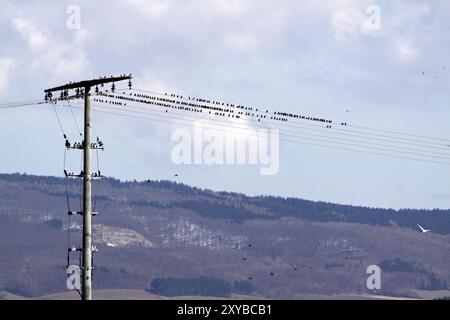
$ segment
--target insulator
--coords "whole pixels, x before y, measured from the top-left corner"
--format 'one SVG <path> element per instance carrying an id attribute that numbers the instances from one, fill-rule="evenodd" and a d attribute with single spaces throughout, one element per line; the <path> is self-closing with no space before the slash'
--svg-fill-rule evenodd
<path id="1" fill-rule="evenodd" d="M 111 87 L 111 90 L 114 94 L 115 88 L 115 84 L 114 81 Z"/>
<path id="2" fill-rule="evenodd" d="M 44 98 L 45 102 L 48 102 L 49 98 L 47 93 L 46 93 Z"/>
<path id="3" fill-rule="evenodd" d="M 128 86 L 131 91 L 132 84 L 131 80 L 131 78 L 128 83 Z"/>
<path id="4" fill-rule="evenodd" d="M 75 91 L 77 96 L 80 94 L 80 90 L 78 87 Z"/>
<path id="5" fill-rule="evenodd" d="M 96 86 L 95 91 L 96 95 L 97 94 L 99 93 L 99 89 L 98 86 Z"/>
<path id="6" fill-rule="evenodd" d="M 60 96 L 61 100 L 62 99 L 64 98 L 64 94 L 63 91 L 61 91 Z"/>

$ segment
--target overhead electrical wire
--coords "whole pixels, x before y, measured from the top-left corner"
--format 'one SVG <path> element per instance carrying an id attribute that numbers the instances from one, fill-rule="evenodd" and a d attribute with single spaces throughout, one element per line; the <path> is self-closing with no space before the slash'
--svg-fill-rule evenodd
<path id="1" fill-rule="evenodd" d="M 289 119 L 289 123 L 283 122 L 281 130 L 290 133 L 301 134 L 301 136 L 280 132 L 280 141 L 299 143 L 350 151 L 380 155 L 419 161 L 450 165 L 450 163 L 427 160 L 427 158 L 450 160 L 450 154 L 406 147 L 397 145 L 410 145 L 429 149 L 450 150 L 449 145 L 430 141 L 415 139 L 416 138 L 449 142 L 449 139 L 428 136 L 402 132 L 345 124 L 349 127 L 386 133 L 390 133 L 391 135 L 379 134 L 343 128 L 326 128 L 322 125 L 307 123 L 300 123 L 303 119 L 299 118 Z M 234 123 L 211 118 L 188 118 L 178 112 L 184 110 L 172 102 L 173 112 L 167 112 L 146 108 L 146 112 L 134 110 L 140 108 L 139 101 L 128 101 L 126 108 L 108 106 L 108 108 L 122 112 L 132 113 L 133 115 L 97 110 L 93 111 L 139 119 L 163 122 L 167 122 L 195 127 L 195 125 L 159 119 L 139 117 L 133 114 L 141 114 L 154 117 L 163 117 L 151 112 L 165 113 L 164 119 L 169 115 L 174 119 L 184 121 L 192 121 L 205 120 L 223 128 L 236 130 L 271 129 L 280 129 L 273 126 L 276 121 L 269 121 L 265 119 L 261 122 L 244 115 L 238 118 L 233 118 Z M 174 99 L 195 102 L 197 98 L 187 99 L 179 95 L 175 97 L 152 91 L 137 89 L 122 89 L 123 93 L 113 92 L 105 92 L 105 98 L 114 99 L 107 95 L 115 95 L 134 96 L 133 91 L 142 92 Z M 41 100 L 31 100 L 27 101 L 0 104 L 0 109 L 17 108 L 48 103 Z M 328 144 L 336 144 L 353 147 L 377 150 L 397 154 L 387 154 L 332 146 Z M 392 145 L 359 140 L 352 140 L 345 138 L 335 138 L 327 134 L 347 136 L 363 139 L 388 142 Z M 287 140 L 286 137 L 291 138 L 324 142 L 328 145 L 325 145 Z M 67 102 L 79 134 L 82 135 L 72 108 L 77 108 Z M 65 136 L 61 121 L 53 101 L 52 103 L 61 132 Z M 241 121 L 253 122 L 254 126 L 249 128 L 239 126 Z M 307 133 L 301 130 L 317 131 L 326 135 Z M 423 157 L 422 159 L 400 156 L 401 154 Z M 202 99 L 200 103 L 214 106 L 214 104 Z M 256 109 L 249 112 L 254 113 L 266 114 Z M 319 129 L 307 128 L 303 126 L 316 127 Z M 228 104 L 227 108 L 232 108 L 233 104 Z M 399 138 L 391 134 L 404 136 Z M 96 107 L 105 108 L 102 104 Z M 127 90 L 132 94 L 125 94 Z M 143 107 L 146 103 L 140 103 Z M 289 130 L 286 126 L 293 128 Z M 174 113 L 178 118 L 173 117 Z M 221 106 L 221 102 L 216 104 Z M 207 129 L 216 129 L 210 127 Z"/>
<path id="2" fill-rule="evenodd" d="M 69 106 L 72 116 L 73 119 L 80 137 L 84 137 L 83 136 L 82 134 L 79 126 L 75 116 L 73 112 L 72 107 L 69 100 L 67 100 L 67 105 Z"/>
<path id="3" fill-rule="evenodd" d="M 410 148 L 406 148 L 400 147 L 401 149 L 415 151 L 422 151 L 434 154 L 441 155 L 448 155 L 446 154 L 440 153 L 427 151 L 423 150 L 419 150 Z M 369 144 L 383 146 L 387 146 L 385 145 L 377 144 L 369 143 Z M 360 142 L 362 141 L 348 140 L 346 141 L 355 142 Z M 315 136 L 324 137 L 329 138 L 329 137 L 318 135 L 312 135 Z M 390 151 L 397 152 L 397 150 L 387 150 Z M 337 142 L 335 141 L 325 141 L 328 142 Z M 123 111 L 125 110 L 121 109 L 119 110 Z M 128 108 L 131 106 L 127 105 Z M 112 108 L 110 105 L 109 108 Z M 363 146 L 361 147 L 366 147 L 367 146 Z M 194 120 L 196 119 L 192 119 L 190 120 Z M 209 119 L 207 120 L 211 120 L 213 119 Z M 132 111 L 135 112 L 137 111 Z M 302 133 L 305 134 L 307 133 Z M 429 146 L 424 146 L 427 147 Z M 414 154 L 416 153 L 411 153 Z M 439 157 L 442 158 L 444 157 Z M 144 114 L 146 114 L 145 112 Z M 311 135 L 310 133 L 309 135 Z M 397 142 L 396 140 L 395 142 Z M 367 143 L 366 141 L 365 143 Z M 362 146 L 358 146 L 360 147 Z"/>
<path id="4" fill-rule="evenodd" d="M 55 106 L 56 105 L 52 104 L 53 109 L 55 113 L 59 126 L 60 129 L 63 137 L 65 139 L 67 139 L 67 137 L 65 133 L 59 116 Z"/>
<path id="5" fill-rule="evenodd" d="M 447 165 L 450 165 L 450 163 L 436 161 L 420 159 L 408 157 L 393 155 L 378 153 L 358 150 L 347 148 L 336 147 L 332 146 L 309 143 L 284 139 L 280 139 L 280 141 L 296 143 L 315 146 L 326 147 L 335 149 L 340 150 L 350 151 L 368 154 L 378 155 L 391 157 L 396 158 L 412 160 L 431 163 Z M 94 112 L 97 112 L 121 116 L 143 120 L 147 120 L 160 122 L 175 123 L 172 121 L 163 121 L 165 120 L 146 118 L 133 116 L 131 115 L 127 115 L 98 110 L 94 110 Z M 184 124 L 178 123 L 176 124 L 195 128 L 197 126 L 190 124 Z M 224 130 L 217 129 L 213 127 L 209 127 L 209 129 L 222 131 Z M 252 134 L 247 134 L 243 133 L 243 134 L 253 136 Z M 273 138 L 268 138 L 271 139 Z"/>
<path id="6" fill-rule="evenodd" d="M 281 135 L 288 137 L 299 138 L 318 141 L 335 143 L 339 144 L 359 147 L 366 148 L 371 148 L 377 150 L 389 151 L 394 152 L 402 152 L 394 149 L 382 148 L 376 146 L 388 147 L 392 147 L 391 146 L 380 144 L 376 144 L 368 142 L 352 140 L 347 140 L 343 139 L 339 140 L 333 140 L 313 138 L 304 137 L 300 136 L 281 133 Z M 432 152 L 423 150 L 408 148 L 400 147 L 396 146 L 397 149 L 400 149 L 412 151 L 417 151 L 415 152 L 409 152 L 405 151 L 401 153 L 416 155 L 424 156 L 428 156 L 434 158 L 446 159 L 450 160 L 450 154 Z M 154 116 L 159 117 L 163 117 L 161 116 L 150 112 L 132 111 L 112 106 L 103 106 L 96 104 L 94 105 L 111 109 L 116 110 Z M 228 128 L 232 128 L 244 130 L 249 130 L 254 129 L 249 127 L 239 127 L 231 125 L 221 125 Z M 173 119 L 186 120 L 191 120 L 195 121 L 200 119 L 184 118 L 186 119 L 180 118 L 172 117 Z M 327 136 L 319 135 L 312 135 L 317 137 L 328 138 Z M 202 119 L 209 121 L 220 121 L 213 119 Z M 355 144 L 357 143 L 364 143 L 370 146 L 365 145 Z M 417 153 L 419 152 L 427 152 L 428 154 Z M 448 157 L 442 157 L 437 155 L 444 155 Z M 311 134 L 304 133 L 304 135 L 311 135 Z"/>
<path id="7" fill-rule="evenodd" d="M 39 100 L 28 100 L 30 101 L 14 102 L 8 103 L 4 103 L 0 104 L 0 110 L 5 109 L 21 108 L 24 107 L 33 106 L 41 104 L 45 104 L 45 101 Z"/>
<path id="8" fill-rule="evenodd" d="M 434 158 L 449 159 L 448 157 L 441 157 L 438 155 L 450 156 L 450 154 L 443 153 L 433 152 L 426 150 L 421 150 L 417 149 L 394 146 L 384 144 L 380 144 L 356 140 L 342 139 L 338 141 L 334 140 L 316 139 L 297 136 L 282 134 L 289 137 L 299 138 L 303 138 L 309 140 L 313 140 L 341 144 L 365 148 L 371 148 L 379 150 L 394 152 L 400 152 L 400 151 L 391 149 L 372 147 L 370 146 L 393 147 L 403 150 L 416 151 L 414 152 L 405 152 L 406 154 L 410 154 L 422 156 L 429 156 Z M 143 112 L 139 111 L 129 110 L 133 106 L 127 105 L 126 109 L 108 105 L 109 109 L 132 112 L 141 114 L 159 116 L 149 112 Z M 220 122 L 227 123 L 227 127 L 231 128 L 244 129 L 249 129 L 249 127 L 238 127 L 230 125 L 229 122 L 226 122 L 214 119 L 208 118 L 207 121 L 215 121 Z M 323 138 L 330 138 L 329 136 L 317 135 L 301 132 L 302 134 L 312 136 Z M 181 120 L 199 120 L 194 118 L 187 118 L 179 114 L 176 115 L 183 117 Z M 358 145 L 354 143 L 364 143 L 372 146 L 362 145 Z M 164 111 L 153 110 L 151 111 L 157 112 L 161 112 L 167 115 Z M 428 154 L 416 153 L 418 152 L 425 152 Z M 109 103 L 103 102 L 107 105 Z M 262 127 L 257 126 L 258 129 Z M 397 141 L 393 141 L 397 143 Z M 167 116 L 163 117 L 166 118 Z"/>
<path id="9" fill-rule="evenodd" d="M 369 138 L 364 136 L 350 135 L 366 139 L 382 141 L 387 141 L 398 144 L 400 143 L 404 144 L 424 147 L 434 149 L 450 151 L 449 147 L 437 147 L 429 146 L 421 144 L 416 144 L 405 142 L 401 142 L 393 140 L 384 139 L 376 138 Z M 166 115 L 169 113 L 161 110 L 157 110 L 153 109 L 150 112 L 149 108 L 141 108 L 128 104 L 123 108 L 118 108 L 114 106 L 109 106 L 107 107 L 123 111 L 129 110 L 134 108 L 138 108 L 138 110 L 146 110 L 146 112 L 138 111 L 131 111 L 137 113 L 155 115 L 152 112 L 162 113 Z M 272 127 L 266 127 L 267 123 L 263 122 L 258 122 L 253 119 L 235 119 L 234 117 L 233 121 L 248 121 L 253 122 L 255 128 L 270 129 L 279 129 Z M 287 130 L 282 127 L 282 131 L 296 134 L 300 133 L 305 135 L 318 137 L 325 138 L 330 138 L 330 136 L 314 134 L 304 132 L 299 129 L 295 130 Z M 231 122 L 211 118 L 209 115 L 205 114 L 206 117 L 202 117 L 202 114 L 196 114 L 197 118 L 191 118 L 189 119 L 195 121 L 200 119 L 208 121 L 215 121 L 224 123 L 228 124 Z M 337 138 L 343 141 L 353 142 L 360 143 L 364 141 L 339 138 Z M 419 149 L 400 147 L 396 146 L 396 147 L 404 150 L 417 151 L 424 151 L 426 150 L 417 150 Z M 370 142 L 363 142 L 376 146 L 386 146 L 386 144 L 382 144 Z M 450 155 L 450 154 L 436 152 L 430 151 L 426 151 L 427 152 L 432 154 L 443 155 Z M 172 112 L 179 116 L 185 117 L 178 113 L 176 109 L 170 112 Z M 332 134 L 326 130 L 313 130 L 315 131 L 324 132 Z M 244 128 L 245 129 L 249 128 L 247 124 Z M 292 136 L 288 134 L 284 134 L 287 136 Z M 108 104 L 106 101 L 102 103 Z M 309 128 L 301 129 L 306 130 Z M 236 123 L 239 125 L 241 123 Z"/>
<path id="10" fill-rule="evenodd" d="M 376 128 L 362 126 L 358 126 L 350 124 L 346 124 L 347 127 L 352 127 L 362 129 L 375 131 L 388 133 L 406 136 L 417 137 L 426 139 L 443 141 L 450 142 L 450 138 L 445 138 L 435 137 L 410 133 L 399 131 L 388 130 Z M 134 89 L 122 89 L 117 91 L 135 91 L 147 93 L 162 96 L 180 100 L 188 101 L 192 101 L 197 98 L 190 99 L 186 99 L 184 96 L 180 95 L 173 97 L 164 93 L 133 88 Z M 265 114 L 264 112 L 252 110 L 251 112 L 254 113 Z M 295 120 L 302 121 L 305 119 L 295 118 L 289 118 L 291 120 Z M 339 125 L 339 122 L 332 122 L 336 125 Z M 225 105 L 230 105 L 230 102 Z M 310 125 L 315 126 L 317 125 L 307 124 Z M 213 103 L 208 103 L 213 105 Z M 225 102 L 220 102 L 223 103 Z"/>
<path id="11" fill-rule="evenodd" d="M 338 128 L 327 128 L 322 125 L 318 125 L 309 123 L 299 123 L 299 121 L 308 122 L 301 119 L 288 119 L 292 122 L 283 122 L 283 130 L 286 130 L 285 127 L 291 127 L 296 129 L 300 129 L 314 131 L 321 131 L 325 130 L 329 133 L 334 133 L 340 135 L 357 137 L 375 140 L 395 142 L 394 140 L 402 141 L 406 144 L 431 148 L 445 147 L 446 150 L 450 145 L 447 144 L 421 140 L 409 138 L 398 137 L 390 135 L 370 133 L 356 130 L 352 130 L 345 128 L 349 125 L 344 126 L 338 125 Z M 261 122 L 251 118 L 247 118 L 244 114 L 241 118 L 250 121 Z M 270 121 L 270 119 L 264 119 L 263 123 L 275 123 L 275 121 Z M 106 95 L 122 95 L 119 93 L 111 93 L 107 92 Z M 260 111 L 250 111 L 253 113 L 257 113 Z M 306 127 L 315 127 L 319 129 L 308 128 Z M 150 104 L 153 101 L 147 100 Z M 448 141 L 445 139 L 440 139 L 443 141 Z M 210 103 L 211 107 L 215 105 Z M 140 101 L 132 101 L 138 103 Z M 141 103 L 142 105 L 146 105 L 145 103 Z M 358 133 L 358 135 L 352 134 L 354 133 Z M 185 98 L 175 98 L 178 99 L 183 99 Z M 185 99 L 188 101 L 193 101 L 191 100 Z M 262 113 L 263 116 L 266 113 Z M 423 144 L 429 144 L 429 146 Z"/>
<path id="12" fill-rule="evenodd" d="M 330 148 L 340 150 L 356 152 L 365 154 L 369 154 L 388 157 L 402 159 L 412 160 L 421 162 L 437 164 L 444 165 L 450 165 L 450 162 L 435 161 L 425 158 L 429 155 L 423 155 L 424 159 L 420 158 L 416 158 L 394 154 L 390 154 L 360 150 L 350 148 L 333 146 L 334 145 L 327 145 L 314 143 L 310 143 L 297 140 L 291 140 L 285 139 L 280 138 L 280 141 L 295 143 L 306 145 L 317 146 L 326 148 Z M 195 128 L 196 126 L 191 123 L 176 122 L 171 120 L 165 119 L 158 119 L 127 114 L 115 112 L 93 109 L 94 112 L 119 116 L 129 118 L 151 121 L 168 123 Z M 209 129 L 219 131 L 225 131 L 216 127 L 206 127 Z M 103 108 L 107 108 L 101 105 L 93 104 L 93 106 Z M 242 133 L 242 134 L 251 136 L 255 136 L 255 134 Z M 80 107 L 74 107 L 74 108 L 83 109 Z M 220 127 L 224 125 L 222 125 L 216 125 Z M 273 139 L 271 136 L 269 139 Z"/>

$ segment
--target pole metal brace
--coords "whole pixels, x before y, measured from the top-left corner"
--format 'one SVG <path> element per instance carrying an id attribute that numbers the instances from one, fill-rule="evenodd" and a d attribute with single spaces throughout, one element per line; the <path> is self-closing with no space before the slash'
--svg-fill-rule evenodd
<path id="1" fill-rule="evenodd" d="M 82 215 L 85 213 L 81 211 L 68 211 L 68 213 L 66 213 L 70 216 L 75 215 Z M 97 212 L 91 212 L 92 217 L 93 216 L 95 216 L 99 213 Z"/>

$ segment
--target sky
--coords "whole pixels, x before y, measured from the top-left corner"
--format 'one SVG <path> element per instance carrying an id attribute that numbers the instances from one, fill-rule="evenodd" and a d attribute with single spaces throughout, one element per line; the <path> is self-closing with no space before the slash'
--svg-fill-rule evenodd
<path id="1" fill-rule="evenodd" d="M 0 1 L 0 103 L 42 99 L 44 89 L 66 83 L 100 76 L 132 73 L 134 87 L 141 89 L 215 99 L 232 103 L 320 116 L 360 126 L 445 138 L 449 138 L 450 31 L 450 1 L 306 0 L 302 1 L 234 0 L 180 0 L 42 1 Z M 99 155 L 102 173 L 124 180 L 172 180 L 204 188 L 245 193 L 251 195 L 276 195 L 347 204 L 393 208 L 450 208 L 450 166 L 383 157 L 285 142 L 280 141 L 279 170 L 275 175 L 261 175 L 259 167 L 254 165 L 176 165 L 170 157 L 175 143 L 170 138 L 177 125 L 121 118 L 105 114 L 94 114 L 94 133 L 103 139 L 107 149 Z M 0 172 L 63 176 L 64 143 L 53 108 L 40 106 L 0 110 Z M 72 140 L 76 140 L 77 128 L 68 110 L 60 110 L 60 116 L 64 129 Z M 78 170 L 80 155 L 70 152 L 66 164 Z M 81 112 L 75 109 L 75 116 L 81 124 Z M 368 27 L 367 20 L 374 22 L 375 28 Z"/>

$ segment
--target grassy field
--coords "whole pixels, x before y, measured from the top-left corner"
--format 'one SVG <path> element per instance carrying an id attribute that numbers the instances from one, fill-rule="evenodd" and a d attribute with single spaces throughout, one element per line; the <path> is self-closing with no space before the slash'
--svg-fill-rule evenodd
<path id="1" fill-rule="evenodd" d="M 164 297 L 149 293 L 144 290 L 122 289 L 104 289 L 102 290 L 95 290 L 93 293 L 94 300 L 215 300 L 219 299 L 224 300 L 262 300 L 266 299 L 265 297 L 248 295 L 234 295 L 228 299 L 200 296 L 188 296 Z M 331 295 L 330 296 L 324 295 L 299 294 L 295 296 L 295 300 L 381 300 L 416 300 L 409 298 L 401 297 L 370 295 L 347 294 Z M 73 291 L 67 291 L 43 296 L 31 299 L 38 300 L 80 300 L 79 295 Z M 433 299 L 445 296 L 450 296 L 450 291 L 418 291 L 417 293 L 421 299 Z M 1 292 L 0 298 L 7 300 L 15 300 L 30 299 L 30 298 L 23 297 L 5 292 Z"/>
<path id="2" fill-rule="evenodd" d="M 417 290 L 415 291 L 420 298 L 429 300 L 442 298 L 446 297 L 450 297 L 450 290 L 441 290 L 431 291 Z"/>

